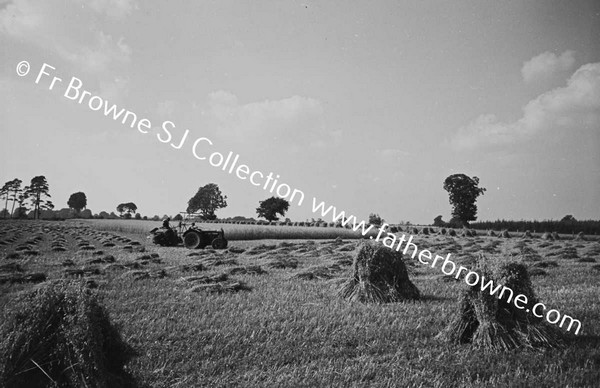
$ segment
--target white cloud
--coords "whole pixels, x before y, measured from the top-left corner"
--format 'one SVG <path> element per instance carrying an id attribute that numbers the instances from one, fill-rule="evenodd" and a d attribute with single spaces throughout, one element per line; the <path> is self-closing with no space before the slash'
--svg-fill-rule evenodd
<path id="1" fill-rule="evenodd" d="M 116 41 L 110 35 L 106 34 L 101 31 L 97 31 L 94 35 L 94 43 L 84 46 L 67 48 L 57 43 L 56 50 L 64 59 L 72 63 L 84 71 L 91 73 L 100 73 L 105 72 L 114 64 L 125 63 L 129 62 L 131 54 L 131 50 L 128 45 L 123 42 L 123 37 Z"/>
<path id="2" fill-rule="evenodd" d="M 568 80 L 567 86 L 555 89 L 545 93 L 524 105 L 522 118 L 510 123 L 500 122 L 494 114 L 481 115 L 465 127 L 460 128 L 452 143 L 457 148 L 473 148 L 481 146 L 504 145 L 528 138 L 543 132 L 548 133 L 555 130 L 567 130 L 571 131 L 591 129 L 597 129 L 600 125 L 600 63 L 592 63 L 581 66 Z"/>
<path id="3" fill-rule="evenodd" d="M 0 31 L 12 36 L 22 37 L 28 34 L 32 31 L 40 27 L 44 20 L 44 16 L 36 3 L 28 0 L 15 0 L 15 1 L 7 3 L 6 7 L 0 11 Z"/>
<path id="4" fill-rule="evenodd" d="M 380 155 L 384 158 L 386 158 L 392 160 L 398 160 L 404 157 L 412 155 L 410 154 L 412 153 L 403 150 L 395 149 L 379 149 L 381 150 L 377 150 L 378 155 Z"/>
<path id="5" fill-rule="evenodd" d="M 279 100 L 268 100 L 240 105 L 236 96 L 225 91 L 218 91 L 209 94 L 211 112 L 219 121 L 232 129 L 245 133 L 252 133 L 263 132 L 277 126 L 284 130 L 302 121 L 310 120 L 319 117 L 323 111 L 320 102 L 311 98 L 296 96 Z"/>
<path id="6" fill-rule="evenodd" d="M 337 142 L 341 136 L 341 131 L 325 131 L 323 121 L 323 108 L 321 102 L 310 97 L 294 96 L 278 100 L 267 100 L 240 104 L 237 96 L 227 91 L 220 90 L 209 94 L 208 110 L 203 115 L 222 132 L 231 137 L 246 141 L 256 137 L 293 142 L 300 141 L 316 148 L 324 147 L 331 142 Z"/>
<path id="7" fill-rule="evenodd" d="M 547 78 L 558 72 L 571 70 L 575 63 L 574 52 L 570 50 L 568 50 L 557 56 L 557 55 L 548 51 L 534 57 L 528 61 L 524 62 L 521 72 L 525 83 Z"/>
<path id="8" fill-rule="evenodd" d="M 312 136 L 312 140 L 308 143 L 311 148 L 318 149 L 325 149 L 329 147 L 336 146 L 340 145 L 343 134 L 343 130 L 335 130 L 333 131 L 319 134 L 318 136 Z M 295 151 L 293 152 L 301 151 L 301 146 L 304 145 L 299 143 L 297 144 L 292 144 L 289 148 Z"/>
<path id="9" fill-rule="evenodd" d="M 173 100 L 166 100 L 158 103 L 157 112 L 160 117 L 166 120 L 171 120 L 174 118 L 172 117 L 178 106 L 177 102 Z"/>
<path id="10" fill-rule="evenodd" d="M 118 18 L 129 14 L 135 7 L 135 2 L 128 0 L 93 0 L 89 1 L 77 0 L 65 2 L 38 0 L 10 0 L 0 11 L 0 31 L 8 37 L 14 38 L 20 43 L 28 43 L 39 47 L 43 50 L 55 53 L 68 64 L 74 66 L 77 72 L 81 71 L 87 73 L 87 79 L 96 78 L 97 87 L 115 92 L 126 90 L 127 83 L 118 73 L 130 62 L 131 50 L 122 37 L 116 38 L 101 29 L 107 18 Z M 62 67 L 60 63 L 53 64 Z"/>
<path id="11" fill-rule="evenodd" d="M 114 19 L 119 19 L 123 18 L 131 13 L 133 9 L 137 9 L 137 5 L 136 1 L 132 0 L 75 0 L 78 2 L 87 5 L 95 11 L 99 13 L 105 13 L 110 17 Z"/>
<path id="12" fill-rule="evenodd" d="M 238 102 L 238 97 L 233 94 L 227 91 L 219 90 L 209 94 L 209 104 L 213 107 L 217 108 L 221 105 L 229 106 L 233 107 L 237 106 Z"/>
<path id="13" fill-rule="evenodd" d="M 129 79 L 124 77 L 118 76 L 99 81 L 99 94 L 104 98 L 110 101 L 115 103 L 120 101 L 122 97 L 128 93 L 129 87 Z"/>

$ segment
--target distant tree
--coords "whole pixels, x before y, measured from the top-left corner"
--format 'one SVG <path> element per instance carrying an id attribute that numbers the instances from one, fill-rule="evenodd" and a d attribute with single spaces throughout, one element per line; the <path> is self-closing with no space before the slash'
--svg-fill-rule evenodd
<path id="1" fill-rule="evenodd" d="M 509 231 L 526 230 L 541 232 L 546 232 L 553 231 L 566 234 L 576 232 L 582 232 L 586 235 L 600 235 L 600 220 L 579 220 L 572 223 L 565 223 L 558 220 L 541 220 L 543 221 L 533 220 L 528 221 L 522 220 L 517 221 L 511 220 L 498 220 L 494 221 L 482 221 L 470 224 L 470 228 L 485 230 L 493 229 L 494 230 L 503 230 L 505 229 Z"/>
<path id="2" fill-rule="evenodd" d="M 7 209 L 4 209 L 0 210 L 0 218 L 6 218 L 10 215 Z"/>
<path id="3" fill-rule="evenodd" d="M 55 206 L 54 205 L 52 202 L 52 201 L 47 200 L 42 204 L 40 205 L 39 210 L 53 210 Z M 38 216 L 39 218 L 39 213 Z"/>
<path id="4" fill-rule="evenodd" d="M 335 224 L 336 227 L 345 227 L 343 226 L 347 225 L 347 219 L 344 214 L 339 218 L 338 218 Z"/>
<path id="5" fill-rule="evenodd" d="M 562 223 L 573 223 L 577 222 L 573 215 L 566 215 L 559 221 Z"/>
<path id="6" fill-rule="evenodd" d="M 17 200 L 18 204 L 18 208 L 14 210 L 12 214 L 12 217 L 18 218 L 22 218 L 24 217 L 20 217 L 21 213 L 26 213 L 28 210 L 25 204 L 25 203 L 28 198 L 25 192 L 21 192 L 18 196 Z"/>
<path id="7" fill-rule="evenodd" d="M 50 210 L 54 208 L 54 206 L 51 201 L 47 200 L 45 197 L 50 198 L 48 182 L 44 176 L 37 176 L 32 179 L 30 185 L 25 187 L 25 194 L 31 201 L 34 208 L 33 211 L 33 218 L 39 219 L 40 215 L 40 210 Z"/>
<path id="8" fill-rule="evenodd" d="M 276 197 L 273 196 L 265 200 L 259 202 L 259 206 L 256 210 L 258 217 L 262 217 L 269 221 L 276 221 L 280 219 L 276 215 L 279 214 L 282 216 L 285 216 L 285 212 L 288 211 L 290 205 L 288 201 L 282 198 Z"/>
<path id="9" fill-rule="evenodd" d="M 132 202 L 130 202 L 126 204 L 126 212 L 131 215 L 137 212 L 138 207 Z"/>
<path id="10" fill-rule="evenodd" d="M 371 213 L 368 218 L 369 224 L 380 226 L 378 225 L 382 225 L 382 224 L 385 220 L 381 218 L 378 214 L 372 213 Z"/>
<path id="11" fill-rule="evenodd" d="M 227 206 L 227 201 L 226 203 L 227 196 L 223 196 L 218 186 L 212 182 L 199 188 L 197 192 L 188 202 L 187 213 L 193 213 L 200 211 L 203 219 L 210 220 L 216 219 L 215 211 L 219 209 Z"/>
<path id="12" fill-rule="evenodd" d="M 450 219 L 450 220 L 446 225 L 452 228 L 462 228 L 466 226 L 468 226 L 458 217 L 455 216 Z"/>
<path id="13" fill-rule="evenodd" d="M 9 182 L 9 188 L 10 198 L 12 202 L 11 214 L 14 213 L 15 204 L 17 203 L 19 196 L 23 193 L 23 189 L 21 187 L 22 181 L 16 178 Z"/>
<path id="14" fill-rule="evenodd" d="M 28 199 L 28 197 L 26 193 L 27 187 L 26 187 L 18 194 L 17 201 L 18 205 L 16 209 L 13 210 L 11 217 L 14 218 L 20 219 L 27 218 L 28 207 L 26 206 L 26 202 Z"/>
<path id="15" fill-rule="evenodd" d="M 16 178 L 6 182 L 0 189 L 0 199 L 4 198 L 5 204 L 5 208 L 8 212 L 3 212 L 5 217 L 9 215 L 13 212 L 18 196 L 22 190 L 21 185 L 22 181 Z M 12 200 L 12 206 L 11 211 L 8 211 L 8 205 L 9 200 Z"/>
<path id="16" fill-rule="evenodd" d="M 105 211 L 101 211 L 99 214 L 99 218 L 102 219 L 108 219 L 110 217 L 109 213 L 108 213 Z"/>
<path id="17" fill-rule="evenodd" d="M 15 210 L 13 214 L 13 218 L 22 219 L 27 218 L 27 211 L 28 211 L 27 207 L 22 206 L 18 206 Z"/>
<path id="18" fill-rule="evenodd" d="M 81 192 L 78 192 L 71 194 L 67 203 L 68 207 L 74 209 L 77 214 L 83 209 L 85 209 L 87 205 L 87 199 L 85 193 Z"/>
<path id="19" fill-rule="evenodd" d="M 179 221 L 183 220 L 183 218 L 181 214 L 179 214 L 175 215 L 172 219 L 174 221 Z"/>
<path id="20" fill-rule="evenodd" d="M 136 213 L 134 218 L 137 220 L 141 220 L 142 218 L 141 214 L 140 213 Z"/>
<path id="21" fill-rule="evenodd" d="M 464 226 L 468 226 L 469 221 L 474 221 L 477 217 L 477 207 L 475 203 L 478 197 L 484 193 L 487 189 L 478 187 L 479 182 L 479 178 L 475 177 L 471 178 L 464 174 L 453 174 L 445 179 L 443 187 L 449 194 L 449 201 L 452 206 L 452 216 L 458 218 Z"/>
<path id="22" fill-rule="evenodd" d="M 445 223 L 442 219 L 442 215 L 439 215 L 435 218 L 434 219 L 433 226 L 440 227 L 442 227 L 446 225 L 446 221 Z"/>
<path id="23" fill-rule="evenodd" d="M 0 189 L 0 199 L 5 199 L 5 205 L 4 209 L 7 211 L 8 205 L 8 201 L 10 193 L 10 189 L 12 182 L 13 181 L 8 181 L 4 183 L 4 184 Z M 5 211 L 5 217 L 3 218 L 6 218 L 6 213 Z"/>
<path id="24" fill-rule="evenodd" d="M 132 202 L 128 202 L 130 203 L 122 203 L 118 205 L 116 209 L 119 213 L 120 217 L 125 218 L 131 218 L 133 213 L 137 212 L 137 206 Z"/>

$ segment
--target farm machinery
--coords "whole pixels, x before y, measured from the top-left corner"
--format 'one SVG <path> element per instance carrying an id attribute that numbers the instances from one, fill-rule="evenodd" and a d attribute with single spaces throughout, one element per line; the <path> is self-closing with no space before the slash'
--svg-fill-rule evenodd
<path id="1" fill-rule="evenodd" d="M 150 231 L 151 236 L 153 243 L 163 246 L 177 246 L 181 244 L 190 249 L 202 249 L 209 246 L 215 249 L 226 249 L 228 242 L 224 235 L 223 229 L 217 230 L 205 230 L 198 227 L 193 221 L 199 215 L 185 213 L 181 212 L 182 220 L 178 222 L 177 226 L 173 227 L 169 226 L 167 221 L 161 228 L 155 228 Z"/>

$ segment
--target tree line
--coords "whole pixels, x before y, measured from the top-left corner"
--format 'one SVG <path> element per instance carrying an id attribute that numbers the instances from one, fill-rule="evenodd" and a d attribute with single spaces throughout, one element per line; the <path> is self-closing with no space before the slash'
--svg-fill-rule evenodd
<path id="1" fill-rule="evenodd" d="M 577 221 L 572 215 L 568 215 L 559 220 L 527 221 L 523 220 L 517 221 L 506 220 L 486 221 L 481 221 L 471 224 L 470 227 L 474 229 L 495 230 L 523 231 L 528 230 L 532 232 L 555 232 L 563 234 L 576 234 L 580 232 L 590 235 L 600 234 L 600 221 L 589 220 Z"/>
<path id="2" fill-rule="evenodd" d="M 3 211 L 3 217 L 26 218 L 28 209 L 27 204 L 28 200 L 33 207 L 33 218 L 39 219 L 41 210 L 51 210 L 55 207 L 50 200 L 49 186 L 45 176 L 35 176 L 29 186 L 21 187 L 22 181 L 16 178 L 5 183 L 0 190 L 0 198 L 5 199 L 5 206 Z M 475 202 L 478 196 L 483 194 L 486 189 L 478 187 L 479 179 L 475 177 L 471 178 L 463 174 L 456 174 L 447 178 L 444 183 L 444 189 L 448 191 L 450 196 L 450 202 L 453 206 L 453 217 L 465 224 L 476 219 L 477 208 Z M 196 193 L 188 202 L 186 212 L 190 214 L 198 212 L 203 220 L 213 220 L 217 219 L 216 210 L 227 207 L 227 196 L 223 195 L 217 184 L 209 183 L 199 188 Z M 256 212 L 259 218 L 264 218 L 268 221 L 279 221 L 278 215 L 284 216 L 289 209 L 290 204 L 287 200 L 274 196 L 259 202 Z M 74 210 L 77 216 L 87 205 L 87 198 L 84 192 L 78 192 L 72 194 L 67 202 L 69 208 Z M 128 218 L 143 219 L 137 211 L 137 205 L 132 202 L 119 203 L 116 208 L 121 218 Z M 370 223 L 379 224 L 383 221 L 380 216 L 372 213 L 369 218 Z M 110 214 L 102 211 L 97 218 L 113 218 Z M 11 211 L 8 211 L 8 204 L 12 200 Z M 18 202 L 17 213 L 13 209 Z"/>
<path id="3" fill-rule="evenodd" d="M 466 227 L 477 229 L 486 229 L 541 232 L 600 234 L 600 221 L 579 221 L 569 214 L 559 221 L 552 220 L 538 221 L 516 221 L 504 220 L 472 222 L 477 219 L 476 199 L 487 190 L 479 187 L 479 178 L 460 174 L 453 174 L 446 178 L 442 188 L 447 191 L 452 209 L 452 219 L 448 222 L 443 221 L 441 215 L 434 219 L 433 226 Z M 0 213 L 2 218 L 26 218 L 28 210 L 32 210 L 33 218 L 39 219 L 42 210 L 52 210 L 54 206 L 50 199 L 48 182 L 44 176 L 35 176 L 27 186 L 22 186 L 22 181 L 16 178 L 5 183 L 0 190 L 0 200 L 4 200 L 4 208 Z M 204 220 L 217 220 L 216 211 L 227 206 L 227 196 L 223 195 L 218 185 L 213 182 L 200 187 L 194 195 L 189 199 L 186 211 L 189 214 L 199 213 L 199 217 Z M 257 216 L 268 221 L 276 221 L 289 210 L 290 203 L 285 199 L 274 196 L 259 202 L 256 212 Z M 99 215 L 94 215 L 93 218 L 122 218 L 149 219 L 137 213 L 138 207 L 134 202 L 125 202 L 117 205 L 116 209 L 120 216 L 102 211 Z M 68 198 L 67 205 L 78 215 L 87 205 L 87 198 L 84 192 L 75 192 Z M 385 221 L 377 214 L 371 212 L 368 223 L 379 225 Z M 173 220 L 182 219 L 181 215 L 177 214 Z M 153 216 L 151 220 L 158 220 L 159 216 Z M 91 211 L 87 218 L 92 218 Z"/>
<path id="4" fill-rule="evenodd" d="M 49 185 L 45 176 L 37 176 L 31 179 L 30 185 L 22 186 L 23 181 L 17 178 L 6 182 L 0 189 L 0 198 L 4 203 L 4 207 L 0 212 L 0 218 L 29 218 L 40 219 L 42 210 L 54 210 L 54 205 L 51 200 Z M 200 213 L 200 217 L 205 220 L 213 220 L 217 218 L 216 211 L 227 206 L 227 196 L 222 194 L 217 184 L 210 183 L 199 188 L 195 195 L 188 202 L 187 213 Z M 289 207 L 289 202 L 282 198 L 272 197 L 260 202 L 256 211 L 259 217 L 263 217 L 269 221 L 278 221 L 277 214 L 284 216 Z M 143 217 L 137 212 L 138 208 L 134 202 L 123 202 L 116 206 L 118 217 L 113 213 L 110 214 L 104 211 L 97 215 L 92 216 L 90 211 L 86 218 L 105 218 L 148 219 L 148 217 Z M 71 194 L 67 202 L 68 207 L 73 210 L 76 216 L 81 216 L 81 211 L 87 207 L 87 195 L 82 191 Z M 174 219 L 180 219 L 182 215 L 176 215 Z M 158 220 L 159 216 L 153 216 L 152 220 Z"/>
<path id="5" fill-rule="evenodd" d="M 50 199 L 49 188 L 48 182 L 44 176 L 37 176 L 31 179 L 30 184 L 22 187 L 23 181 L 17 178 L 6 182 L 0 189 L 0 197 L 4 202 L 4 209 L 1 211 L 3 219 L 9 217 L 13 218 L 24 218 L 30 209 L 29 206 L 33 206 L 33 217 L 39 219 L 41 210 L 50 210 L 54 208 L 54 205 Z M 11 204 L 11 209 L 9 212 L 9 201 Z"/>
<path id="6" fill-rule="evenodd" d="M 207 220 L 215 220 L 217 217 L 215 213 L 217 210 L 227 206 L 227 196 L 223 195 L 217 184 L 210 183 L 199 188 L 195 195 L 188 201 L 188 206 L 186 210 L 188 214 L 199 212 L 202 219 Z M 282 198 L 274 196 L 259 202 L 259 206 L 255 209 L 259 218 L 264 218 L 269 221 L 275 221 L 279 220 L 278 214 L 283 217 L 288 210 L 290 205 L 288 201 Z"/>

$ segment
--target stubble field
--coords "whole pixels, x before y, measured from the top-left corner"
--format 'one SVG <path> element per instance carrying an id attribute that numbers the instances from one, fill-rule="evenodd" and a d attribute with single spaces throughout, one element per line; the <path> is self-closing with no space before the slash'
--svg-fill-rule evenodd
<path id="1" fill-rule="evenodd" d="M 342 234 L 341 239 L 311 240 L 306 239 L 233 241 L 225 251 L 154 247 L 146 238 L 149 222 L 139 229 L 128 229 L 118 222 L 79 222 L 9 221 L 0 223 L 0 306 L 3 318 L 10 313 L 10 302 L 17 293 L 37 287 L 42 280 L 77 278 L 99 292 L 113 322 L 117 323 L 124 339 L 138 354 L 127 366 L 142 386 L 161 387 L 223 386 L 421 386 L 425 387 L 460 386 L 546 386 L 593 387 L 600 381 L 600 289 L 600 242 L 592 240 L 586 241 L 482 237 L 415 236 L 417 245 L 443 255 L 451 253 L 457 263 L 470 264 L 482 252 L 488 260 L 517 260 L 527 264 L 538 298 L 547 305 L 582 321 L 584 331 L 579 335 L 566 334 L 566 347 L 543 351 L 520 350 L 497 352 L 444 344 L 434 338 L 456 312 L 456 302 L 465 283 L 447 280 L 438 269 L 427 268 L 406 256 L 405 260 L 411 279 L 422 293 L 421 301 L 375 305 L 348 302 L 336 296 L 342 282 L 350 275 L 352 262 L 360 241 Z"/>

